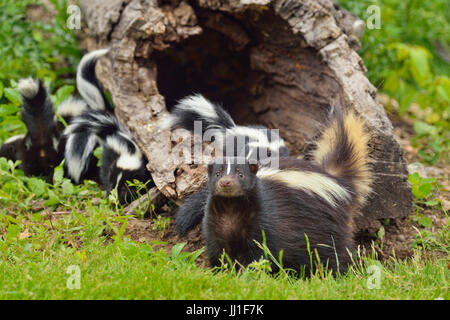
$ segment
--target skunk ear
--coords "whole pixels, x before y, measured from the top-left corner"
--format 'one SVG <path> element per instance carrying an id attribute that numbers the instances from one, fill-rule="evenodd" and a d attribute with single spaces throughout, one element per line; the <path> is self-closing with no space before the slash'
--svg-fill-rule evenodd
<path id="1" fill-rule="evenodd" d="M 252 164 L 249 164 L 249 168 L 251 173 L 254 174 L 256 174 L 258 170 L 258 164 L 256 163 Z"/>

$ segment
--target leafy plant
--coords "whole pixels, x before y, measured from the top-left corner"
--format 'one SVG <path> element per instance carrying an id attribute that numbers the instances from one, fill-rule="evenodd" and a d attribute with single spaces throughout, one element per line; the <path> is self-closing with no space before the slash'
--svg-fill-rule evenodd
<path id="1" fill-rule="evenodd" d="M 419 200 L 422 200 L 426 198 L 431 195 L 433 187 L 436 186 L 436 179 L 434 178 L 424 178 L 419 175 L 419 173 L 415 172 L 408 176 L 408 179 L 412 186 L 412 192 L 415 198 Z"/>
<path id="2" fill-rule="evenodd" d="M 450 112 L 450 64 L 440 57 L 436 44 L 440 44 L 448 50 L 450 46 L 450 25 L 449 21 L 450 3 L 445 0 L 428 1 L 424 0 L 408 0 L 399 2 L 392 0 L 340 0 L 339 3 L 365 21 L 371 12 L 367 10 L 371 5 L 376 5 L 380 10 L 380 17 L 381 25 L 380 29 L 370 29 L 366 30 L 361 40 L 362 46 L 360 53 L 367 67 L 369 79 L 385 93 L 397 100 L 399 104 L 399 113 L 404 116 L 408 111 L 412 111 L 411 106 L 415 105 L 420 108 L 421 112 L 414 111 L 410 116 L 419 123 L 414 128 L 417 135 L 412 141 L 414 146 L 420 148 L 419 154 L 425 162 L 434 164 L 440 160 L 441 155 L 445 155 L 444 161 L 448 161 L 448 155 L 450 148 L 449 122 Z"/>
<path id="3" fill-rule="evenodd" d="M 13 1 L 0 2 L 0 57 L 0 117 L 0 144 L 8 138 L 15 135 L 25 133 L 25 127 L 20 118 L 20 109 L 21 99 L 17 87 L 17 82 L 20 78 L 33 77 L 42 79 L 51 92 L 55 92 L 51 97 L 55 107 L 74 91 L 74 78 L 76 67 L 81 56 L 81 52 L 78 47 L 74 31 L 69 29 L 66 25 L 68 0 L 51 0 L 42 5 L 44 15 L 37 22 L 27 18 L 27 12 L 37 7 L 36 1 L 26 0 Z"/>

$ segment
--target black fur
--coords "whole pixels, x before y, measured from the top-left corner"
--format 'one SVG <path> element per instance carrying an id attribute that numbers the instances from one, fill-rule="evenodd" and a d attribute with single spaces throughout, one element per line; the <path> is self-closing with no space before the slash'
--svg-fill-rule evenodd
<path id="1" fill-rule="evenodd" d="M 276 181 L 260 179 L 256 176 L 255 164 L 232 164 L 230 174 L 225 174 L 228 164 L 220 164 L 216 161 L 209 165 L 209 193 L 206 206 L 206 214 L 203 221 L 203 228 L 206 241 L 208 255 L 211 265 L 219 265 L 221 255 L 225 251 L 231 259 L 238 261 L 243 267 L 265 255 L 254 241 L 263 242 L 262 233 L 264 231 L 268 248 L 275 257 L 279 257 L 279 252 L 283 251 L 282 266 L 298 272 L 304 267 L 306 276 L 315 268 L 315 249 L 317 251 L 322 263 L 335 271 L 345 272 L 351 260 L 347 250 L 352 250 L 353 244 L 349 214 L 343 206 L 334 207 L 320 197 L 312 195 L 298 189 L 294 189 Z M 216 192 L 224 178 L 232 181 L 232 188 L 236 189 L 236 196 Z M 311 265 L 306 237 L 307 235 L 311 252 L 313 256 L 313 265 Z M 243 172 L 243 177 L 238 175 Z"/>
<path id="2" fill-rule="evenodd" d="M 208 188 L 203 188 L 198 191 L 192 194 L 186 199 L 181 207 L 177 211 L 175 215 L 175 226 L 176 230 L 181 236 L 185 236 L 188 232 L 196 226 L 200 224 L 202 220 L 204 215 L 204 211 L 209 192 Z"/>
<path id="3" fill-rule="evenodd" d="M 27 175 L 42 175 L 51 178 L 55 166 L 59 165 L 62 160 L 62 156 L 59 152 L 58 142 L 60 137 L 60 130 L 58 130 L 54 116 L 53 106 L 47 91 L 41 80 L 36 80 L 26 79 L 25 81 L 33 82 L 36 87 L 36 93 L 31 95 L 21 92 L 22 102 L 22 106 L 21 117 L 27 128 L 27 132 L 24 138 L 16 140 L 11 143 L 4 143 L 0 149 L 0 156 L 3 156 L 14 161 L 18 160 L 22 161 L 19 167 Z"/>
<path id="4" fill-rule="evenodd" d="M 127 181 L 137 180 L 144 183 L 152 179 L 150 172 L 146 169 L 147 160 L 143 161 L 142 166 L 135 170 L 125 170 L 117 167 L 117 161 L 120 155 L 106 145 L 104 145 L 101 161 L 100 174 L 100 181 L 106 190 L 108 194 L 117 186 L 117 191 L 118 199 L 121 204 L 129 203 L 143 195 L 145 188 L 140 191 L 135 187 L 127 185 Z M 147 189 L 155 186 L 152 180 L 147 186 Z"/>

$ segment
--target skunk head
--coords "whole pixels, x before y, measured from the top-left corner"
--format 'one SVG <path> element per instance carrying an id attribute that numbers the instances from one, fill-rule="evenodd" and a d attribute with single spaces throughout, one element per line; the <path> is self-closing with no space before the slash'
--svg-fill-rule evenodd
<path id="1" fill-rule="evenodd" d="M 106 145 L 104 145 L 101 161 L 100 177 L 103 185 L 109 194 L 112 190 L 117 189 L 117 193 L 119 201 L 121 204 L 129 203 L 135 200 L 146 192 L 146 188 L 141 188 L 142 184 L 147 183 L 151 179 L 151 175 L 146 167 L 147 161 L 140 151 L 132 155 L 125 153 L 120 153 Z M 147 184 L 147 190 L 155 185 L 150 181 L 151 185 Z M 134 180 L 138 180 L 141 184 L 136 186 L 134 184 Z"/>
<path id="2" fill-rule="evenodd" d="M 234 197 L 244 196 L 254 188 L 257 180 L 256 175 L 258 168 L 257 164 L 248 163 L 245 158 L 237 157 L 227 157 L 223 158 L 218 158 L 214 160 L 208 165 L 209 187 L 213 196 Z"/>

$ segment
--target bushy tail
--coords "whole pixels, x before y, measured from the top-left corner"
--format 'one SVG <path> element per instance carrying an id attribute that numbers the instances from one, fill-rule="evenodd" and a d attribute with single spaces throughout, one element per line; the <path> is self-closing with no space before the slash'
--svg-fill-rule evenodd
<path id="1" fill-rule="evenodd" d="M 95 74 L 95 66 L 98 58 L 107 53 L 110 49 L 103 49 L 99 50 L 93 51 L 83 56 L 78 66 L 77 70 L 76 83 L 78 91 L 81 97 L 70 96 L 70 97 L 62 102 L 58 107 L 57 112 L 66 122 L 70 122 L 73 118 L 78 116 L 89 108 L 95 110 L 110 110 L 111 108 L 103 92 L 103 90 Z"/>
<path id="2" fill-rule="evenodd" d="M 142 166 L 143 156 L 127 129 L 121 125 L 117 118 L 112 113 L 104 111 L 88 110 L 72 120 L 70 125 L 65 129 L 64 134 L 67 138 L 65 153 L 66 163 L 69 175 L 77 184 L 88 170 L 91 162 L 91 156 L 98 143 L 104 148 L 108 148 L 118 154 L 117 167 L 124 170 L 134 170 Z"/>
<path id="3" fill-rule="evenodd" d="M 77 75 L 76 79 L 77 87 L 79 93 L 91 109 L 98 110 L 104 110 L 110 107 L 108 101 L 103 93 L 103 89 L 98 80 L 95 73 L 95 66 L 98 58 L 108 53 L 110 49 L 99 49 L 101 50 L 96 50 L 84 55 L 79 64 L 77 70 Z"/>
<path id="4" fill-rule="evenodd" d="M 160 125 L 160 129 L 166 129 L 183 128 L 194 132 L 194 121 L 201 121 L 202 125 L 202 134 L 208 129 L 219 130 L 223 132 L 228 128 L 236 127 L 236 125 L 230 115 L 220 106 L 211 102 L 200 94 L 188 96 L 179 101 L 173 108 L 170 115 L 166 118 L 163 121 Z"/>
<path id="5" fill-rule="evenodd" d="M 371 191 L 371 186 L 373 178 L 370 166 L 370 161 L 368 145 L 370 139 L 370 135 L 366 130 L 364 121 L 358 116 L 351 112 L 344 114 L 339 107 L 335 107 L 333 111 L 329 124 L 317 142 L 316 148 L 313 152 L 313 159 L 322 166 L 325 171 L 339 179 L 350 186 L 353 203 L 359 206 L 363 205 L 367 197 Z"/>
<path id="6" fill-rule="evenodd" d="M 19 80 L 18 89 L 22 99 L 22 110 L 21 117 L 27 128 L 28 134 L 31 143 L 36 146 L 43 146 L 52 143 L 52 139 L 55 138 L 55 124 L 53 106 L 48 93 L 42 82 L 42 81 L 31 78 L 28 78 Z"/>

